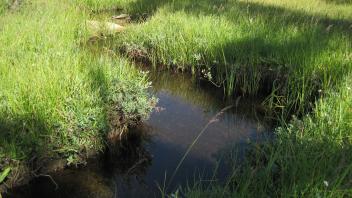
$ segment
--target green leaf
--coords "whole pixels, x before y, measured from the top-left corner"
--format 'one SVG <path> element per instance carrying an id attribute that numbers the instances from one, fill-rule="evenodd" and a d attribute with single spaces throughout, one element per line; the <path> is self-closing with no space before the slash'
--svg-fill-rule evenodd
<path id="1" fill-rule="evenodd" d="M 0 185 L 2 183 L 9 174 L 11 170 L 11 169 L 12 168 L 9 167 L 5 168 L 5 170 L 1 173 L 0 174 Z"/>

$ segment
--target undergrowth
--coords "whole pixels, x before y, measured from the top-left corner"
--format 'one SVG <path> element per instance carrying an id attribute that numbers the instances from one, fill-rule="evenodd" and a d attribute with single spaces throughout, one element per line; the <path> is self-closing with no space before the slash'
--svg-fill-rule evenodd
<path id="1" fill-rule="evenodd" d="M 185 0 L 176 1 L 170 0 L 133 0 L 114 2 L 114 6 L 119 6 L 134 19 L 134 23 L 130 24 L 125 32 L 105 42 L 112 50 L 121 52 L 130 57 L 152 62 L 155 67 L 163 67 L 188 71 L 207 78 L 215 84 L 224 88 L 224 92 L 230 96 L 234 94 L 253 95 L 266 94 L 268 98 L 263 103 L 274 113 L 273 118 L 281 121 L 275 132 L 275 141 L 253 145 L 248 151 L 244 161 L 238 162 L 234 159 L 230 160 L 234 165 L 232 173 L 224 185 L 214 181 L 209 185 L 199 182 L 179 191 L 171 196 L 203 197 L 352 197 L 352 160 L 351 156 L 352 126 L 352 98 L 350 77 L 352 66 L 352 5 L 350 1 L 328 0 L 313 0 L 308 2 L 303 0 L 288 1 L 268 0 L 218 0 L 214 1 L 206 0 L 199 1 Z M 97 5 L 103 5 L 92 9 L 102 9 L 111 5 L 108 1 L 96 0 Z"/>
<path id="2" fill-rule="evenodd" d="M 139 120 L 148 114 L 150 101 L 146 93 L 148 84 L 144 76 L 132 68 L 120 57 L 113 58 L 103 55 L 93 56 L 79 47 L 87 37 L 84 26 L 84 21 L 97 13 L 112 9 L 123 8 L 135 22 L 128 25 L 127 30 L 107 40 L 104 47 L 134 58 L 141 58 L 152 62 L 155 66 L 189 71 L 197 75 L 201 75 L 220 87 L 230 96 L 236 93 L 247 95 L 265 94 L 268 98 L 264 102 L 270 110 L 277 113 L 272 116 L 282 122 L 275 132 L 276 137 L 274 141 L 252 146 L 244 161 L 233 166 L 233 171 L 225 184 L 212 183 L 208 187 L 200 182 L 182 191 L 187 197 L 282 197 L 352 197 L 352 160 L 351 156 L 352 126 L 352 98 L 350 77 L 352 65 L 352 4 L 347 0 L 280 1 L 276 0 L 203 0 L 199 1 L 185 0 L 132 0 L 114 1 L 110 0 L 54 1 L 37 0 L 23 6 L 20 12 L 4 13 L 4 9 L 0 8 L 1 41 L 0 56 L 0 122 L 1 148 L 0 153 L 2 169 L 12 160 L 24 161 L 30 157 L 44 154 L 65 156 L 69 159 L 78 159 L 90 150 L 101 150 L 103 146 L 103 135 L 119 120 L 109 119 L 116 113 L 132 120 Z"/>
<path id="3" fill-rule="evenodd" d="M 72 1 L 54 1 L 37 0 L 23 2 L 19 11 L 4 12 L 0 18 L 0 171 L 10 167 L 16 168 L 18 164 L 25 164 L 31 160 L 40 160 L 44 158 L 66 158 L 68 164 L 78 164 L 84 162 L 88 155 L 102 151 L 105 146 L 107 134 L 118 127 L 127 126 L 146 118 L 151 110 L 151 98 L 147 92 L 149 84 L 145 76 L 121 58 L 112 57 L 104 53 L 92 56 L 91 52 L 82 48 L 82 43 L 86 42 L 87 36 L 85 25 L 86 13 L 81 11 Z M 22 180 L 16 176 L 12 175 L 9 179 L 16 180 Z"/>
<path id="4" fill-rule="evenodd" d="M 200 1 L 183 0 L 179 1 L 162 1 L 158 0 L 146 1 L 119 2 L 133 18 L 143 23 L 132 24 L 124 34 L 120 34 L 110 41 L 111 48 L 117 51 L 123 51 L 130 56 L 143 56 L 158 66 L 163 65 L 169 68 L 175 68 L 191 71 L 207 78 L 216 84 L 223 87 L 226 94 L 241 93 L 245 95 L 255 95 L 262 93 L 269 95 L 265 103 L 271 109 L 278 113 L 275 117 L 286 118 L 293 113 L 302 115 L 311 109 L 315 100 L 322 96 L 330 88 L 335 86 L 351 67 L 351 23 L 352 13 L 348 12 L 348 8 L 352 9 L 352 5 L 345 5 L 346 9 L 336 6 L 331 9 L 320 6 L 317 13 L 306 11 L 302 9 L 295 9 L 297 4 L 284 2 L 280 6 L 252 1 L 240 1 L 224 0 L 210 1 L 206 0 Z M 315 6 L 314 2 L 308 6 Z"/>
<path id="5" fill-rule="evenodd" d="M 344 82 L 339 90 L 330 92 L 326 98 L 318 100 L 312 114 L 306 116 L 302 119 L 293 118 L 292 121 L 276 129 L 277 139 L 271 143 L 266 143 L 258 145 L 254 145 L 248 152 L 244 162 L 239 162 L 232 158 L 228 159 L 234 164 L 232 174 L 229 175 L 227 181 L 223 186 L 215 182 L 211 184 L 199 182 L 195 185 L 189 188 L 184 190 L 186 197 L 350 197 L 352 194 L 352 157 L 350 153 L 352 152 L 352 135 L 351 131 L 352 127 L 352 100 L 351 79 Z"/>

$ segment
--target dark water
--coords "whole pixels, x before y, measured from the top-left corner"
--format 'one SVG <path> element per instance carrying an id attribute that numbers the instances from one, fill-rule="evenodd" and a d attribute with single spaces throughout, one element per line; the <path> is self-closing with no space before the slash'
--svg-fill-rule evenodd
<path id="1" fill-rule="evenodd" d="M 52 174 L 51 178 L 47 176 L 39 177 L 26 186 L 16 189 L 5 197 L 123 197 L 160 197 L 158 186 L 163 190 L 167 186 L 166 192 L 174 192 L 177 186 L 186 186 L 187 182 L 191 184 L 195 180 L 202 181 L 205 185 L 216 180 L 223 181 L 230 170 L 227 161 L 235 155 L 241 156 L 244 149 L 248 142 L 262 141 L 270 134 L 269 129 L 266 125 L 263 118 L 256 113 L 259 106 L 255 99 L 243 99 L 239 98 L 229 102 L 222 100 L 221 90 L 216 90 L 205 83 L 198 82 L 190 76 L 164 72 L 150 74 L 153 84 L 152 92 L 159 98 L 158 108 L 145 123 L 131 130 L 131 137 L 117 149 L 111 148 L 107 154 L 89 162 L 87 167 L 76 169 L 69 169 Z M 170 179 L 177 165 L 189 146 L 210 120 L 225 107 L 233 104 L 234 107 L 224 112 L 206 129 L 180 167 L 171 182 Z"/>

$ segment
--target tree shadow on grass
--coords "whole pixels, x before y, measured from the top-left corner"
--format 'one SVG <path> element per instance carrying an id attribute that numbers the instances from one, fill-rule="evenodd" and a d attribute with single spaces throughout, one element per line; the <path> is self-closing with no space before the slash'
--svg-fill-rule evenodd
<path id="1" fill-rule="evenodd" d="M 349 66 L 344 59 L 332 56 L 329 61 L 325 54 L 331 54 L 339 51 L 348 50 L 348 44 L 340 39 L 347 40 L 352 37 L 352 21 L 345 19 L 337 19 L 317 14 L 313 15 L 303 12 L 274 6 L 225 0 L 213 1 L 208 0 L 198 1 L 164 1 L 158 0 L 148 1 L 141 0 L 131 3 L 128 7 L 133 15 L 146 12 L 152 15 L 160 8 L 164 8 L 171 13 L 181 11 L 186 13 L 184 17 L 196 16 L 200 19 L 204 16 L 210 16 L 224 18 L 246 35 L 234 36 L 223 43 L 213 45 L 204 50 L 205 65 L 211 66 L 214 58 L 221 62 L 216 68 L 217 73 L 228 75 L 242 75 L 242 79 L 256 77 L 269 84 L 264 84 L 269 93 L 273 87 L 271 83 L 291 77 L 291 82 L 302 87 L 298 88 L 306 98 L 300 100 L 304 101 L 308 98 L 315 98 L 320 87 L 327 84 L 333 85 L 347 73 Z M 233 77 L 218 79 L 220 83 L 225 79 L 229 79 L 228 84 L 237 84 L 242 82 L 232 82 Z M 184 52 L 190 56 L 196 53 L 189 50 Z M 257 74 L 256 69 L 261 70 L 259 77 L 251 74 Z M 331 80 L 322 82 L 327 74 Z M 170 59 L 177 59 L 176 55 L 171 55 Z M 226 68 L 226 64 L 230 66 L 229 73 Z M 161 22 L 165 27 L 168 22 Z M 253 33 L 247 35 L 246 30 Z M 308 75 L 312 79 L 305 79 Z M 256 82 L 260 87 L 261 82 Z M 323 69 L 320 65 L 326 65 Z M 294 98 L 299 96 L 295 94 Z"/>
<path id="2" fill-rule="evenodd" d="M 263 33 L 254 35 L 254 37 L 241 40 L 235 38 L 228 43 L 215 49 L 211 49 L 215 54 L 224 51 L 227 62 L 235 62 L 235 60 L 247 60 L 253 58 L 266 57 L 270 56 L 276 59 L 290 59 L 290 63 L 293 59 L 286 56 L 289 54 L 295 57 L 311 57 L 318 56 L 322 51 L 326 50 L 332 37 L 346 36 L 352 38 L 352 21 L 344 19 L 333 19 L 325 16 L 313 15 L 304 12 L 254 3 L 248 3 L 224 0 L 212 1 L 208 0 L 196 1 L 183 0 L 185 1 L 157 0 L 148 1 L 142 0 L 131 3 L 128 7 L 132 13 L 136 14 L 146 12 L 152 15 L 159 7 L 168 6 L 172 12 L 183 11 L 190 15 L 205 16 L 209 15 L 214 16 L 226 17 L 228 21 L 235 24 L 241 21 L 245 21 L 249 24 L 248 29 L 251 26 L 249 21 L 257 18 L 264 21 L 266 30 Z M 298 34 L 293 38 L 283 38 L 284 40 L 279 43 L 273 39 L 268 39 L 269 34 L 277 35 L 275 33 L 286 27 L 288 34 L 291 27 L 298 27 Z M 296 58 L 297 61 L 306 60 L 303 58 Z M 299 62 L 293 64 L 299 64 Z"/>
<path id="3" fill-rule="evenodd" d="M 294 86 L 293 82 L 300 84 L 302 83 L 310 87 L 310 92 L 306 92 L 306 101 L 314 101 L 323 85 L 321 84 L 324 74 L 329 73 L 333 80 L 339 79 L 345 75 L 348 69 L 348 65 L 343 64 L 343 60 L 335 60 L 329 64 L 341 65 L 337 68 L 327 68 L 323 69 L 314 68 L 314 60 L 318 57 L 325 51 L 329 41 L 329 36 L 322 34 L 312 35 L 312 32 L 303 32 L 284 42 L 268 41 L 265 37 L 261 35 L 240 39 L 234 40 L 218 46 L 212 49 L 213 54 L 218 54 L 214 57 L 220 57 L 225 56 L 226 62 L 220 59 L 220 65 L 226 65 L 221 68 L 214 66 L 214 72 L 223 75 L 227 83 L 238 85 L 238 87 L 235 87 L 237 93 L 252 94 L 254 89 L 254 93 L 259 93 L 266 96 L 272 92 L 273 87 L 280 88 L 279 94 L 287 94 L 286 90 L 290 86 Z M 251 89 L 248 90 L 247 83 L 240 81 L 246 76 L 248 83 L 253 83 Z M 309 73 L 309 78 L 303 79 L 305 73 Z M 308 45 L 306 40 L 307 36 L 311 38 Z M 210 65 L 213 60 L 207 60 Z M 331 81 L 332 85 L 337 82 Z M 292 79 L 295 75 L 298 78 Z M 301 75 L 297 76 L 298 72 Z M 334 70 L 329 72 L 327 70 Z"/>
<path id="4" fill-rule="evenodd" d="M 185 11 L 187 14 L 201 16 L 208 16 L 206 15 L 225 17 L 230 22 L 235 24 L 241 21 L 247 23 L 251 29 L 250 20 L 257 18 L 264 22 L 266 30 L 261 33 L 257 33 L 251 38 L 246 37 L 242 39 L 234 38 L 224 45 L 214 49 L 209 49 L 218 56 L 222 57 L 222 50 L 225 54 L 226 61 L 232 63 L 241 60 L 247 60 L 253 58 L 262 58 L 271 57 L 280 61 L 284 61 L 288 59 L 291 64 L 299 64 L 308 58 L 313 58 L 320 55 L 320 52 L 333 49 L 328 49 L 329 42 L 333 38 L 344 36 L 352 39 L 352 21 L 344 19 L 333 19 L 325 16 L 315 15 L 311 15 L 307 13 L 273 6 L 263 5 L 255 3 L 248 3 L 225 0 L 212 1 L 208 0 L 198 1 L 192 1 L 186 0 L 182 1 L 162 0 L 154 0 L 150 1 L 141 0 L 131 3 L 128 7 L 132 13 L 136 14 L 146 12 L 151 14 L 160 8 L 166 6 L 170 7 L 170 12 Z M 273 38 L 268 39 L 268 34 L 276 35 L 277 32 L 284 29 L 288 34 L 293 27 L 298 28 L 296 37 L 288 38 L 284 37 L 281 43 Z M 294 57 L 294 58 L 287 57 L 287 55 Z M 299 62 L 292 63 L 292 60 Z M 298 57 L 306 57 L 304 58 L 296 58 Z"/>
<path id="5" fill-rule="evenodd" d="M 7 167 L 12 167 L 10 174 L 7 176 L 0 187 L 0 191 L 9 188 L 23 184 L 35 174 L 41 167 L 44 162 L 51 157 L 56 157 L 53 151 L 53 149 L 57 144 L 50 141 L 52 134 L 48 133 L 52 130 L 53 125 L 48 123 L 44 118 L 31 113 L 24 115 L 12 115 L 10 119 L 3 114 L 0 118 L 0 172 Z"/>
<path id="6" fill-rule="evenodd" d="M 330 4 L 345 5 L 352 4 L 352 0 L 322 0 L 325 2 Z"/>
<path id="7" fill-rule="evenodd" d="M 203 0 L 199 1 L 185 0 L 178 1 L 170 0 L 138 0 L 127 4 L 127 10 L 133 15 L 138 16 L 142 15 L 153 16 L 158 9 L 165 7 L 171 12 L 184 11 L 192 15 L 226 16 L 229 21 L 235 22 L 238 20 L 242 20 L 246 17 L 257 17 L 263 19 L 268 22 L 268 26 L 272 21 L 283 26 L 292 25 L 319 25 L 326 27 L 332 25 L 338 27 L 338 31 L 351 35 L 352 31 L 352 21 L 345 19 L 338 19 L 332 18 L 318 14 L 313 15 L 303 11 L 298 11 L 275 6 L 249 2 L 242 2 L 227 0 Z M 351 1 L 349 0 L 326 0 L 329 1 Z"/>
<path id="8" fill-rule="evenodd" d="M 49 147 L 47 137 L 49 132 L 52 125 L 50 125 L 42 118 L 33 114 L 28 114 L 26 115 L 18 115 L 10 119 L 2 117 L 0 119 L 0 138 L 2 143 L 0 147 L 2 147 L 3 151 L 8 154 L 16 160 L 28 159 L 31 157 L 38 157 L 44 152 L 46 152 L 48 147 Z"/>

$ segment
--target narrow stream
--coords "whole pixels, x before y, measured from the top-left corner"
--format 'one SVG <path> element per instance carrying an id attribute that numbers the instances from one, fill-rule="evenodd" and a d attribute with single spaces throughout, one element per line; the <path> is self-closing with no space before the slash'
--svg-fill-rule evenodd
<path id="1" fill-rule="evenodd" d="M 107 154 L 89 162 L 87 167 L 75 169 L 68 169 L 55 173 L 51 177 L 45 176 L 39 177 L 26 186 L 16 189 L 4 197 L 76 197 L 80 198 L 87 197 L 160 197 L 160 191 L 158 187 L 162 188 L 168 185 L 167 192 L 173 192 L 179 186 L 186 187 L 187 183 L 191 183 L 196 180 L 202 181 L 206 184 L 217 179 L 221 181 L 225 180 L 226 176 L 230 171 L 230 166 L 226 163 L 230 157 L 236 154 L 233 150 L 237 149 L 239 157 L 240 156 L 248 142 L 262 141 L 270 135 L 270 128 L 265 123 L 264 119 L 256 113 L 256 109 L 260 106 L 255 99 L 237 99 L 236 101 L 224 102 L 220 90 L 199 81 L 186 74 L 171 74 L 167 72 L 150 73 L 153 86 L 151 90 L 159 99 L 157 111 L 153 112 L 149 120 L 132 130 L 130 139 L 128 144 L 119 147 L 115 152 L 114 148 Z M 222 113 L 206 130 L 196 143 L 170 183 L 170 178 L 187 149 L 208 122 L 225 107 L 233 104 L 234 107 Z"/>

